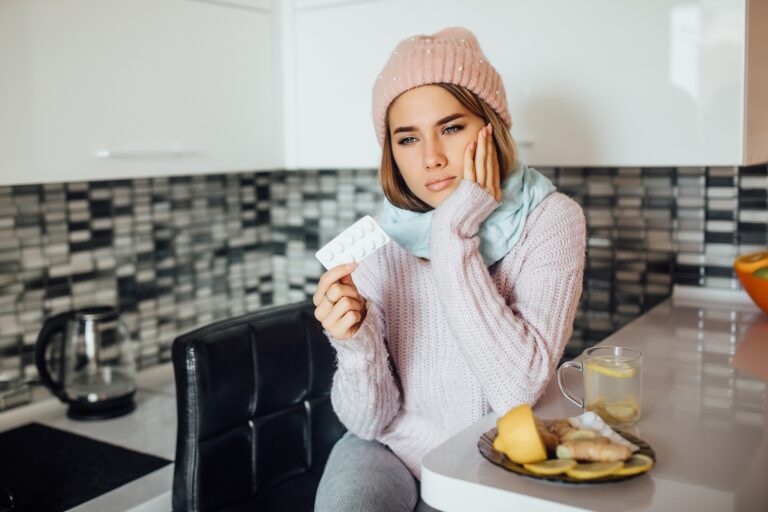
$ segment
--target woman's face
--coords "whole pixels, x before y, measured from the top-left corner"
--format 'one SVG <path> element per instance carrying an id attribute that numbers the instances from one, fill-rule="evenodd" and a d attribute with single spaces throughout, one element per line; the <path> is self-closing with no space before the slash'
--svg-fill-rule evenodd
<path id="1" fill-rule="evenodd" d="M 388 119 L 394 159 L 409 190 L 425 203 L 435 208 L 457 188 L 462 179 L 464 154 L 467 147 L 478 135 L 484 124 L 483 119 L 467 110 L 450 92 L 436 85 L 426 85 L 409 90 L 399 96 L 390 106 Z"/>

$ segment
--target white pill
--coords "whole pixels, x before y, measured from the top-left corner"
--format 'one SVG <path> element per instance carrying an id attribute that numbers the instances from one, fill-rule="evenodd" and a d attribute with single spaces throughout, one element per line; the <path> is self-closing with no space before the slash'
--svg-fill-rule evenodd
<path id="1" fill-rule="evenodd" d="M 325 250 L 320 253 L 319 256 L 322 260 L 329 261 L 333 259 L 334 253 L 330 250 Z"/>
<path id="2" fill-rule="evenodd" d="M 369 252 L 375 249 L 376 245 L 374 241 L 372 239 L 368 238 L 362 242 L 365 249 Z"/>
<path id="3" fill-rule="evenodd" d="M 344 244 L 348 246 L 353 244 L 354 242 L 354 238 L 351 233 L 347 232 L 342 235 L 341 239 Z"/>
<path id="4" fill-rule="evenodd" d="M 351 263 L 355 261 L 353 255 L 347 252 L 343 252 L 343 253 L 339 255 L 336 259 L 334 267 L 335 266 L 343 264 Z"/>
<path id="5" fill-rule="evenodd" d="M 356 245 L 352 247 L 351 247 L 350 251 L 356 259 L 358 258 L 362 258 L 365 254 L 365 250 L 360 245 Z"/>
<path id="6" fill-rule="evenodd" d="M 364 229 L 369 232 L 374 231 L 375 227 L 374 223 L 369 219 L 364 219 L 364 220 L 361 224 Z"/>
<path id="7" fill-rule="evenodd" d="M 384 241 L 384 236 L 380 233 L 374 233 L 371 237 L 374 242 L 378 245 L 382 244 Z"/>
<path id="8" fill-rule="evenodd" d="M 337 254 L 343 251 L 344 249 L 344 245 L 339 241 L 334 241 L 331 245 L 331 247 L 330 247 L 333 252 Z"/>
<path id="9" fill-rule="evenodd" d="M 353 233 L 356 238 L 361 239 L 365 236 L 365 231 L 360 227 L 356 227 L 358 228 L 355 228 Z"/>

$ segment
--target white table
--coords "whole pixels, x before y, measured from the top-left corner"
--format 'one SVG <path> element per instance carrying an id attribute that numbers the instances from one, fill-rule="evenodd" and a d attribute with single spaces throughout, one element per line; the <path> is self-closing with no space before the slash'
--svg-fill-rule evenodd
<path id="1" fill-rule="evenodd" d="M 53 397 L 31 404 L 0 413 L 0 432 L 31 422 L 35 422 L 126 448 L 172 460 L 175 458 L 176 429 L 176 404 L 172 365 L 168 363 L 142 371 L 137 376 L 136 410 L 125 416 L 108 420 L 87 422 L 72 420 L 66 417 L 67 406 Z M 76 512 L 128 511 L 137 512 L 169 512 L 171 508 L 171 491 L 173 476 L 173 463 L 71 509 Z"/>
<path id="2" fill-rule="evenodd" d="M 427 454 L 422 462 L 422 499 L 444 512 L 532 510 L 561 511 L 679 510 L 712 511 L 768 511 L 768 317 L 746 302 L 729 305 L 699 297 L 692 300 L 676 293 L 674 299 L 669 299 L 600 343 L 634 347 L 644 352 L 642 418 L 631 431 L 651 444 L 659 459 L 649 474 L 623 482 L 599 485 L 564 485 L 537 481 L 511 473 L 488 462 L 478 453 L 477 442 L 482 433 L 495 426 L 495 415 L 485 417 Z M 557 418 L 578 415 L 580 410 L 565 400 L 553 379 L 534 410 L 540 418 Z M 578 393 L 582 390 L 577 372 L 568 372 L 574 374 L 567 384 Z"/>

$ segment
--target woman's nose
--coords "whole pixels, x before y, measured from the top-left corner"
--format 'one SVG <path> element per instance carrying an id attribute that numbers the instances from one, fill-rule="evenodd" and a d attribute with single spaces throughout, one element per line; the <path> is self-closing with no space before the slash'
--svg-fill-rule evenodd
<path id="1" fill-rule="evenodd" d="M 424 162 L 425 168 L 428 170 L 439 168 L 443 168 L 447 165 L 447 160 L 442 145 L 437 141 L 426 141 L 425 147 Z"/>

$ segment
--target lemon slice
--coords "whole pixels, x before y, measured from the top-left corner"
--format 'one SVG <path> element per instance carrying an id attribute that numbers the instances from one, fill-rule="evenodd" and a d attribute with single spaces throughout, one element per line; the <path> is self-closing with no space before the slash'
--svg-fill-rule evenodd
<path id="1" fill-rule="evenodd" d="M 559 441 L 567 441 L 585 439 L 595 439 L 598 435 L 597 431 L 586 429 L 572 429 L 564 434 Z"/>
<path id="2" fill-rule="evenodd" d="M 555 459 L 534 463 L 523 464 L 523 467 L 530 472 L 540 475 L 555 475 L 564 473 L 577 465 L 576 461 L 572 459 Z"/>
<path id="3" fill-rule="evenodd" d="M 572 468 L 566 471 L 567 476 L 580 480 L 587 480 L 601 478 L 615 473 L 623 467 L 624 463 L 620 461 L 615 462 L 598 462 L 578 464 Z"/>
<path id="4" fill-rule="evenodd" d="M 613 473 L 616 475 L 625 476 L 639 474 L 648 471 L 654 464 L 653 460 L 648 456 L 641 454 L 634 454 L 631 458 L 624 462 L 624 467 Z"/>
<path id="5" fill-rule="evenodd" d="M 638 408 L 635 402 L 630 400 L 625 400 L 621 402 L 604 404 L 601 417 L 610 422 L 617 423 L 630 422 L 638 416 Z"/>
<path id="6" fill-rule="evenodd" d="M 589 370 L 608 376 L 621 379 L 630 378 L 634 376 L 636 372 L 636 369 L 623 362 L 609 363 L 589 362 L 584 366 Z"/>

